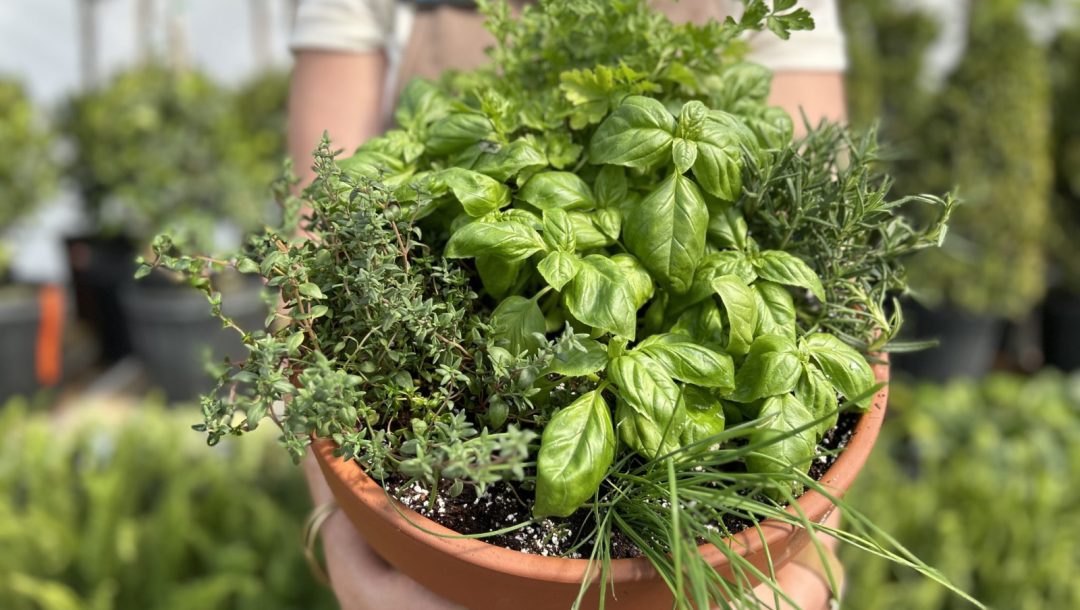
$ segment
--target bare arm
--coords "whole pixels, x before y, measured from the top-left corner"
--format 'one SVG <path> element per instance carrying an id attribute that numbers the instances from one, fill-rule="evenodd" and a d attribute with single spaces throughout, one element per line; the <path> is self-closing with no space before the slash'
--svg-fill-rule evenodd
<path id="1" fill-rule="evenodd" d="M 324 132 L 328 132 L 335 148 L 343 149 L 348 153 L 381 131 L 380 108 L 386 71 L 386 58 L 382 51 L 359 53 L 316 51 L 298 51 L 296 57 L 290 90 L 288 143 L 290 155 L 302 184 L 308 184 L 314 177 L 310 161 L 312 152 L 317 146 Z"/>
<path id="2" fill-rule="evenodd" d="M 812 126 L 824 119 L 840 122 L 846 121 L 847 117 L 842 73 L 831 71 L 780 71 L 775 73 L 769 100 L 770 104 L 782 107 L 793 117 L 796 136 L 805 132 L 802 114 L 803 112 Z"/>

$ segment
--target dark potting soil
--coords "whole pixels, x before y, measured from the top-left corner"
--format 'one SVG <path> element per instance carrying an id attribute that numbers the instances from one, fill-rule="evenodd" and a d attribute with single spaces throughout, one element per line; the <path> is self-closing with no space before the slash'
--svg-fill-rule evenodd
<path id="1" fill-rule="evenodd" d="M 435 522 L 461 534 L 484 534 L 510 528 L 529 520 L 534 492 L 523 484 L 502 482 L 489 485 L 483 494 L 478 495 L 473 487 L 467 486 L 458 496 L 451 496 L 448 485 L 433 500 L 428 490 L 416 483 L 411 484 L 402 477 L 393 477 L 383 483 L 401 503 Z M 549 518 L 503 533 L 482 538 L 486 542 L 514 550 L 546 556 L 589 558 L 592 546 L 580 540 L 596 527 L 589 511 L 578 511 L 566 519 Z M 818 456 L 813 460 L 809 474 L 818 481 L 832 465 L 851 438 L 860 414 L 848 412 L 840 415 L 837 425 L 827 433 L 818 447 Z M 642 551 L 617 528 L 612 534 L 612 558 L 634 558 L 643 556 Z M 735 533 L 753 525 L 751 521 L 727 516 L 723 523 L 725 530 Z"/>

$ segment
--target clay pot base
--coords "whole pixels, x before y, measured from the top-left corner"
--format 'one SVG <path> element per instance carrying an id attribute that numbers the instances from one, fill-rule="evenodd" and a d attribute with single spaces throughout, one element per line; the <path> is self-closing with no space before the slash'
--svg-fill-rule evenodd
<path id="1" fill-rule="evenodd" d="M 312 448 L 341 509 L 371 546 L 389 563 L 438 595 L 474 610 L 565 610 L 571 606 L 589 569 L 589 560 L 546 557 L 514 551 L 474 539 L 452 538 L 456 533 L 399 504 L 393 506 L 385 491 L 353 461 L 345 461 L 332 455 L 336 445 L 327 439 L 317 439 Z M 619 559 L 611 561 L 610 584 L 605 590 L 607 607 L 619 610 L 651 610 L 672 606 L 672 593 L 647 559 Z M 783 567 L 809 543 L 807 530 L 771 519 L 761 522 L 761 534 L 751 528 L 733 536 L 729 544 L 756 566 L 766 570 L 766 543 L 775 569 Z M 859 420 L 853 437 L 835 463 L 820 480 L 823 487 L 839 497 L 849 488 L 868 457 L 879 432 L 886 408 L 887 386 L 875 396 L 870 410 Z M 822 523 L 835 506 L 817 491 L 808 491 L 798 500 L 798 509 L 815 523 Z M 721 574 L 731 575 L 725 554 L 711 545 L 702 545 L 699 551 Z M 582 608 L 598 607 L 600 593 L 596 585 L 591 586 Z M 888 382 L 888 364 L 874 366 L 877 382 Z M 797 514 L 797 509 L 789 506 L 788 513 Z"/>

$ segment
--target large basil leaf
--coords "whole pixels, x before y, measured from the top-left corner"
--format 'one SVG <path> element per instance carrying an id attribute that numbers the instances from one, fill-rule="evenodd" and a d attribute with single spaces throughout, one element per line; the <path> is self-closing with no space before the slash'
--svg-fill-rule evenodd
<path id="1" fill-rule="evenodd" d="M 790 392 L 795 388 L 802 371 L 802 364 L 799 358 L 797 346 L 793 340 L 779 335 L 766 335 L 757 338 L 751 346 L 745 360 L 736 373 L 735 380 L 735 391 L 728 397 L 732 400 L 745 403 Z"/>
<path id="2" fill-rule="evenodd" d="M 562 290 L 564 286 L 572 280 L 580 268 L 580 264 L 578 256 L 572 252 L 560 251 L 553 251 L 538 263 L 537 270 L 548 284 L 555 290 Z"/>
<path id="3" fill-rule="evenodd" d="M 460 151 L 478 142 L 491 138 L 494 134 L 494 128 L 490 120 L 482 114 L 472 113 L 455 113 L 444 117 L 435 122 L 430 128 L 425 145 L 428 152 L 435 155 L 446 155 Z"/>
<path id="4" fill-rule="evenodd" d="M 794 131 L 794 125 L 791 117 L 783 108 L 771 106 L 764 107 L 756 104 L 747 104 L 746 106 L 738 109 L 744 117 L 748 127 L 755 135 L 761 146 L 773 149 L 780 149 L 787 145 L 791 142 Z"/>
<path id="5" fill-rule="evenodd" d="M 679 407 L 679 388 L 659 363 L 640 353 L 633 353 L 612 359 L 607 368 L 608 376 L 619 389 L 616 416 L 617 428 L 621 439 L 635 451 L 644 457 L 651 459 L 678 449 L 680 445 L 680 436 L 685 419 Z"/>
<path id="6" fill-rule="evenodd" d="M 503 300 L 491 314 L 492 334 L 496 346 L 503 347 L 515 355 L 524 351 L 531 354 L 547 343 L 543 336 L 546 329 L 544 315 L 535 300 L 516 295 L 512 295 Z"/>
<path id="7" fill-rule="evenodd" d="M 732 248 L 738 250 L 745 250 L 747 245 L 748 227 L 742 215 L 732 205 L 722 210 L 711 210 L 710 220 L 708 228 L 708 236 L 712 244 L 719 248 Z"/>
<path id="8" fill-rule="evenodd" d="M 564 292 L 564 298 L 567 309 L 574 318 L 596 329 L 633 340 L 636 330 L 637 308 L 634 290 L 623 269 L 619 264 L 602 255 L 589 255 L 581 260 L 580 268 Z"/>
<path id="9" fill-rule="evenodd" d="M 809 425 L 814 419 L 809 409 L 793 396 L 789 394 L 772 397 L 765 401 L 759 416 L 766 419 L 758 429 L 749 436 L 751 444 L 762 443 L 766 444 L 747 456 L 746 463 L 749 470 L 760 473 L 781 473 L 790 472 L 792 468 L 802 472 L 808 472 L 810 464 L 815 454 L 815 431 L 813 427 L 796 432 L 799 428 Z M 801 485 L 792 480 L 792 492 L 796 493 L 801 489 Z"/>
<path id="10" fill-rule="evenodd" d="M 690 288 L 696 266 L 704 254 L 706 233 L 708 224 L 708 212 L 699 189 L 690 179 L 678 174 L 673 174 L 665 180 L 637 206 L 633 207 L 625 223 L 624 236 L 627 248 L 663 283 L 677 293 L 684 293 Z"/>
<path id="11" fill-rule="evenodd" d="M 450 168 L 440 172 L 439 177 L 453 193 L 469 216 L 480 217 L 503 207 L 510 202 L 510 192 L 508 187 L 500 182 L 486 175 L 469 170 L 458 168 Z"/>
<path id="12" fill-rule="evenodd" d="M 670 376 L 680 381 L 708 388 L 717 388 L 726 393 L 734 389 L 734 365 L 730 355 L 714 351 L 698 343 L 683 335 L 670 333 L 649 336 L 634 349 L 649 356 L 663 367 Z"/>
<path id="13" fill-rule="evenodd" d="M 531 140 L 523 139 L 517 139 L 495 152 L 482 152 L 471 169 L 489 176 L 503 183 L 520 172 L 534 168 L 540 168 L 547 165 L 547 159 L 543 152 Z"/>
<path id="14" fill-rule="evenodd" d="M 484 287 L 489 294 L 496 299 L 502 299 L 510 293 L 517 283 L 521 275 L 521 271 L 525 264 L 524 260 L 509 261 L 500 256 L 477 256 L 475 262 L 478 274 Z"/>
<path id="15" fill-rule="evenodd" d="M 629 96 L 598 127 L 589 144 L 590 162 L 597 164 L 612 164 L 640 168 L 650 168 L 668 160 L 676 126 L 674 118 L 660 101 L 642 96 Z"/>
<path id="16" fill-rule="evenodd" d="M 754 333 L 758 324 L 757 303 L 751 290 L 741 279 L 734 275 L 723 275 L 713 279 L 712 284 L 713 289 L 723 302 L 728 317 L 729 335 L 727 350 L 729 354 L 740 355 L 746 353 L 754 339 Z"/>
<path id="17" fill-rule="evenodd" d="M 534 175 L 517 194 L 520 199 L 542 210 L 553 208 L 572 209 L 582 209 L 594 207 L 596 203 L 590 188 L 582 179 L 572 172 L 545 171 Z"/>
<path id="18" fill-rule="evenodd" d="M 420 132 L 429 124 L 447 115 L 450 109 L 450 104 L 445 95 L 429 81 L 419 78 L 411 80 L 402 91 L 394 116 L 398 125 L 411 132 Z"/>
<path id="19" fill-rule="evenodd" d="M 698 147 L 692 142 L 682 138 L 674 138 L 673 143 L 672 156 L 674 165 L 677 172 L 681 174 L 689 170 L 694 164 L 698 155 Z"/>
<path id="20" fill-rule="evenodd" d="M 646 269 L 636 258 L 629 254 L 620 253 L 612 256 L 611 260 L 621 268 L 629 285 L 635 307 L 639 308 L 654 296 L 654 284 L 651 276 Z"/>
<path id="21" fill-rule="evenodd" d="M 559 208 L 554 208 L 543 211 L 543 227 L 544 231 L 543 238 L 550 248 L 567 252 L 574 252 L 576 248 L 574 225 L 565 211 Z"/>
<path id="22" fill-rule="evenodd" d="M 701 134 L 696 142 L 698 151 L 693 167 L 694 176 L 705 191 L 725 201 L 735 201 L 742 192 L 742 134 L 728 123 L 716 120 L 711 116 L 705 121 Z"/>
<path id="23" fill-rule="evenodd" d="M 750 62 L 737 62 L 725 68 L 715 83 L 721 86 L 713 89 L 713 93 L 715 105 L 722 108 L 730 108 L 739 101 L 748 100 L 756 104 L 766 101 L 770 90 L 770 85 L 772 78 L 772 72 L 764 66 Z"/>
<path id="24" fill-rule="evenodd" d="M 759 275 L 763 278 L 780 284 L 800 287 L 810 290 L 818 300 L 824 301 L 825 297 L 824 289 L 818 276 L 804 261 L 791 254 L 781 251 L 770 250 L 763 252 L 752 261 Z"/>
<path id="25" fill-rule="evenodd" d="M 686 420 L 681 436 L 681 441 L 684 446 L 695 443 L 724 432 L 726 419 L 721 401 L 707 390 L 693 386 L 683 386 L 681 398 Z"/>
<path id="26" fill-rule="evenodd" d="M 783 286 L 767 281 L 757 281 L 752 287 L 756 297 L 758 313 L 757 335 L 778 334 L 794 340 L 796 333 L 796 311 L 791 293 Z"/>
<path id="27" fill-rule="evenodd" d="M 681 313 L 671 328 L 671 332 L 688 336 L 705 345 L 718 346 L 722 345 L 724 328 L 721 311 L 714 299 L 708 299 L 697 304 Z"/>
<path id="28" fill-rule="evenodd" d="M 805 342 L 812 358 L 844 398 L 851 400 L 868 392 L 875 384 L 875 378 L 872 369 L 860 353 L 833 335 L 818 333 L 805 338 Z M 869 408 L 874 396 L 865 396 L 856 402 L 863 409 Z"/>
<path id="29" fill-rule="evenodd" d="M 595 340 L 586 338 L 578 341 L 585 350 L 573 349 L 569 348 L 556 351 L 548 367 L 549 372 L 567 376 L 578 377 L 594 373 L 604 368 L 608 362 L 607 347 Z"/>
<path id="30" fill-rule="evenodd" d="M 536 517 L 552 516 L 566 517 L 595 495 L 614 458 L 616 442 L 610 411 L 599 390 L 594 390 L 578 398 L 575 402 L 556 413 L 544 428 L 537 460 L 536 495 L 533 513 Z"/>
<path id="31" fill-rule="evenodd" d="M 623 168 L 618 166 L 606 165 L 599 172 L 595 180 L 593 189 L 598 204 L 602 207 L 617 207 L 626 199 L 628 191 L 628 182 Z"/>
<path id="32" fill-rule="evenodd" d="M 538 232 L 528 224 L 515 220 L 506 220 L 487 222 L 481 220 L 468 223 L 457 229 L 451 236 L 445 248 L 445 256 L 452 259 L 485 256 L 503 257 L 507 262 L 521 261 L 535 253 L 545 249 L 544 241 Z"/>
<path id="33" fill-rule="evenodd" d="M 612 245 L 616 242 L 617 234 L 613 235 L 607 233 L 608 226 L 603 230 L 598 226 L 599 212 L 617 212 L 617 210 L 610 208 L 591 212 L 572 211 L 567 214 L 573 226 L 577 248 L 581 250 L 589 250 L 606 247 Z"/>
<path id="34" fill-rule="evenodd" d="M 830 429 L 836 425 L 838 418 L 838 403 L 837 394 L 831 382 L 815 366 L 805 366 L 794 392 L 796 397 L 809 409 L 815 419 L 824 419 L 815 429 L 817 437 L 821 438 Z"/>
<path id="35" fill-rule="evenodd" d="M 712 283 L 713 279 L 727 275 L 734 275 L 745 284 L 750 285 L 757 277 L 747 257 L 740 251 L 725 251 L 708 253 L 696 269 L 694 279 L 690 289 L 685 296 L 680 298 L 679 302 L 682 307 L 687 307 L 697 303 L 709 297 L 715 293 Z M 676 307 L 675 313 L 681 308 Z"/>

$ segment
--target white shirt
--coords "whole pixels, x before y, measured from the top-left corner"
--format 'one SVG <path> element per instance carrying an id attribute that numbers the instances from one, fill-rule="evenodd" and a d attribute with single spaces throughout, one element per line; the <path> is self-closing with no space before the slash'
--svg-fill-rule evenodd
<path id="1" fill-rule="evenodd" d="M 361 53 L 382 50 L 388 53 L 391 65 L 396 65 L 396 59 L 406 46 L 411 29 L 414 7 L 411 3 L 392 0 L 300 0 L 290 45 L 293 50 L 325 50 Z M 767 31 L 754 34 L 749 40 L 751 48 L 749 59 L 776 71 L 812 71 L 843 72 L 847 66 L 844 41 L 835 0 L 801 0 L 797 5 L 809 9 L 815 21 L 815 30 L 792 32 L 789 40 L 785 41 Z M 714 0 L 739 5 L 731 0 Z M 707 0 L 681 0 L 686 2 Z"/>

